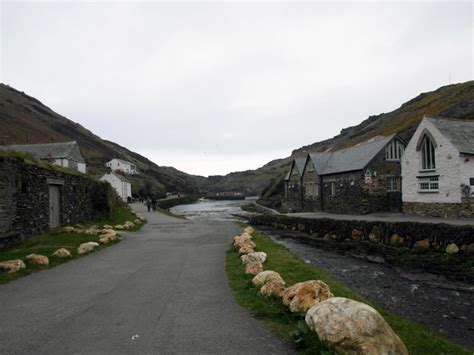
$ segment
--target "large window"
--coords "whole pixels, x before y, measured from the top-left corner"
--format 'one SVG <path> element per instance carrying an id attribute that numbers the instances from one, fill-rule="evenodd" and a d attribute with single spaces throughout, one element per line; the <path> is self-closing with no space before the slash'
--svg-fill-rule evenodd
<path id="1" fill-rule="evenodd" d="M 439 191 L 439 177 L 435 176 L 431 177 L 419 177 L 418 179 L 419 191 L 422 192 L 435 192 Z"/>
<path id="2" fill-rule="evenodd" d="M 386 159 L 389 160 L 395 161 L 399 161 L 404 152 L 404 146 L 399 140 L 395 139 L 386 147 Z"/>
<path id="3" fill-rule="evenodd" d="M 434 145 L 432 141 L 428 136 L 429 135 L 425 135 L 422 140 L 421 147 L 420 146 L 421 156 L 421 169 L 424 170 L 435 170 L 436 168 L 435 155 L 435 149 Z"/>

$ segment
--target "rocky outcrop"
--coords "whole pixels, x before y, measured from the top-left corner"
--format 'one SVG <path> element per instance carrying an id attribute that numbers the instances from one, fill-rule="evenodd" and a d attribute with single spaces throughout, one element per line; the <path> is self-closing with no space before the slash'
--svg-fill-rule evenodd
<path id="1" fill-rule="evenodd" d="M 38 254 L 31 254 L 27 256 L 26 255 L 25 259 L 27 262 L 33 264 L 41 266 L 48 266 L 49 264 L 49 260 L 46 256 Z"/>
<path id="2" fill-rule="evenodd" d="M 9 273 L 14 273 L 26 267 L 23 261 L 19 259 L 14 259 L 16 260 L 11 260 L 0 262 L 0 270 L 2 270 Z"/>
<path id="3" fill-rule="evenodd" d="M 305 319 L 309 327 L 316 332 L 320 340 L 332 349 L 338 353 L 345 354 L 380 354 L 407 355 L 408 352 L 404 344 L 376 310 L 365 304 L 352 300 L 346 298 L 334 297 L 314 305 L 307 313 Z"/>
<path id="4" fill-rule="evenodd" d="M 267 296 L 271 296 L 273 295 L 281 298 L 285 290 L 285 281 L 276 280 L 265 283 L 260 289 L 260 293 L 263 295 Z"/>
<path id="5" fill-rule="evenodd" d="M 245 265 L 245 273 L 247 274 L 251 274 L 256 275 L 261 272 L 263 271 L 263 264 L 260 262 L 251 262 Z"/>
<path id="6" fill-rule="evenodd" d="M 255 286 L 260 287 L 264 285 L 269 282 L 276 281 L 280 282 L 285 285 L 285 283 L 283 279 L 280 275 L 280 274 L 274 271 L 270 270 L 266 270 L 259 273 L 252 279 L 252 282 Z"/>
<path id="7" fill-rule="evenodd" d="M 65 233 L 72 233 L 74 231 L 74 227 L 72 226 L 67 226 L 63 227 L 62 231 Z"/>
<path id="8" fill-rule="evenodd" d="M 257 262 L 264 263 L 266 259 L 267 255 L 266 253 L 262 252 L 254 252 L 249 254 L 241 256 L 241 259 L 244 264 L 247 264 L 253 262 Z"/>
<path id="9" fill-rule="evenodd" d="M 62 248 L 58 249 L 52 254 L 53 256 L 61 258 L 72 257 L 71 253 L 65 248 Z"/>
<path id="10" fill-rule="evenodd" d="M 327 284 L 320 280 L 312 280 L 298 283 L 286 289 L 283 295 L 283 303 L 290 308 L 291 312 L 304 312 L 316 304 L 333 296 Z"/>

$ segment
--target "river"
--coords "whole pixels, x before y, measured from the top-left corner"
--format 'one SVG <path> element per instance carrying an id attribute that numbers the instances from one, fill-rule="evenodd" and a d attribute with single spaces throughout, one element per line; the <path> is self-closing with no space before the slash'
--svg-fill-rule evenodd
<path id="1" fill-rule="evenodd" d="M 170 209 L 170 212 L 184 216 L 188 219 L 194 221 L 220 221 L 237 220 L 234 214 L 242 214 L 241 206 L 244 204 L 255 202 L 258 197 L 248 197 L 244 200 L 233 200 L 215 201 L 211 200 L 205 201 L 200 201 L 192 204 L 180 205 L 174 207 Z"/>

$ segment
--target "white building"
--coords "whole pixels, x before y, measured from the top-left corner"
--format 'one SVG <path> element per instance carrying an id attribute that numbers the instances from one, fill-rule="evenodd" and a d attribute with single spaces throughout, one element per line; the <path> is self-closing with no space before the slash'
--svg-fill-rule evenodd
<path id="1" fill-rule="evenodd" d="M 125 172 L 123 173 L 130 174 L 138 174 L 138 171 L 136 167 L 133 163 L 119 159 L 115 158 L 110 161 L 106 163 L 106 167 L 110 168 L 113 172 L 118 171 Z"/>
<path id="2" fill-rule="evenodd" d="M 86 163 L 83 157 L 78 144 L 75 140 L 70 142 L 38 144 L 14 145 L 5 146 L 1 146 L 0 149 L 23 152 L 31 155 L 37 159 L 44 160 L 56 165 L 73 169 L 80 171 L 78 172 L 86 173 Z"/>
<path id="3" fill-rule="evenodd" d="M 402 196 L 404 212 L 408 213 L 446 217 L 474 216 L 474 121 L 425 116 L 419 125 L 405 150 L 402 160 Z"/>
<path id="4" fill-rule="evenodd" d="M 123 201 L 127 201 L 127 197 L 132 197 L 131 186 L 131 185 L 125 177 L 119 174 L 112 172 L 104 175 L 99 179 L 102 181 L 106 181 L 110 183 L 112 187 L 116 190 L 117 194 L 121 197 Z"/>

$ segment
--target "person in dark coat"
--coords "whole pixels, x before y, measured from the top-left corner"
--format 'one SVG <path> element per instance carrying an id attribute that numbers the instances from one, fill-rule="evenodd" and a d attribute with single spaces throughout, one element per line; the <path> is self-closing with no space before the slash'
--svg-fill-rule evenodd
<path id="1" fill-rule="evenodd" d="M 148 197 L 146 201 L 146 203 L 148 211 L 149 213 L 151 210 L 152 200 Z"/>
<path id="2" fill-rule="evenodd" d="M 157 201 L 155 197 L 153 195 L 151 202 L 152 207 L 153 211 L 157 211 L 156 210 Z"/>

